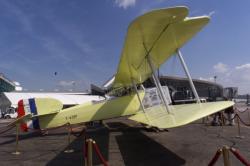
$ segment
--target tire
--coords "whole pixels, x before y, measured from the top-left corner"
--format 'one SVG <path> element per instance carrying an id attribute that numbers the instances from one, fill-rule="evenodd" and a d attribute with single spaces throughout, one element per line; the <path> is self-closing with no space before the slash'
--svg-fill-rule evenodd
<path id="1" fill-rule="evenodd" d="M 6 118 L 4 119 L 8 119 L 12 118 L 8 115 L 4 117 Z"/>

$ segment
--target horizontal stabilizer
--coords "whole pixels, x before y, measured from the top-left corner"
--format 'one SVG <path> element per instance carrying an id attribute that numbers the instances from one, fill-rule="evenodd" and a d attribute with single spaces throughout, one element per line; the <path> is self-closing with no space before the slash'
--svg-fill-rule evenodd
<path id="1" fill-rule="evenodd" d="M 130 117 L 129 119 L 145 124 L 156 127 L 164 129 L 165 128 L 171 128 L 180 126 L 185 125 L 194 121 L 202 118 L 207 116 L 225 109 L 234 105 L 234 102 L 230 101 L 219 101 L 221 102 L 217 102 L 199 103 L 201 104 L 194 103 L 196 104 L 191 104 L 175 105 L 170 107 L 171 109 L 170 114 L 168 113 L 163 105 L 159 105 L 149 108 L 145 110 L 145 114 L 143 111 L 139 112 L 135 115 Z"/>
<path id="2" fill-rule="evenodd" d="M 32 116 L 31 114 L 29 114 L 19 117 L 7 125 L 7 127 L 14 126 L 19 123 L 24 123 L 24 122 L 29 120 L 33 117 Z"/>

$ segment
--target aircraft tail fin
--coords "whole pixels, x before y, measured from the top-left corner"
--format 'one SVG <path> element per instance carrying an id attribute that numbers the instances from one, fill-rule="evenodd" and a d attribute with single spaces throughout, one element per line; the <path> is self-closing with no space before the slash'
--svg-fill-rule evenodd
<path id="1" fill-rule="evenodd" d="M 63 108 L 63 104 L 59 101 L 55 99 L 49 98 L 32 98 L 28 99 L 23 99 L 18 102 L 18 110 L 17 108 L 18 115 L 18 119 L 12 123 L 19 123 L 22 125 L 20 126 L 22 131 L 28 131 L 28 129 L 40 129 L 39 120 L 39 116 L 42 116 L 51 114 L 55 114 L 59 112 Z"/>
<path id="2" fill-rule="evenodd" d="M 194 121 L 202 118 L 212 114 L 223 110 L 234 105 L 234 102 L 230 101 L 222 101 L 218 102 L 213 102 L 203 103 L 175 105 L 169 107 L 171 108 L 170 114 L 166 111 L 163 105 L 159 105 L 146 109 L 145 112 L 139 112 L 135 115 L 131 116 L 129 119 L 142 123 L 155 127 L 161 128 L 163 129 L 167 128 L 171 128 L 180 126 L 185 125 Z"/>

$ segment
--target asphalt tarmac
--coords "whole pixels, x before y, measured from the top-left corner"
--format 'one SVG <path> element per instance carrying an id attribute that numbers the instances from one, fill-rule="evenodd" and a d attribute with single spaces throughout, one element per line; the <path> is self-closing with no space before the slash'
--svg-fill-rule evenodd
<path id="1" fill-rule="evenodd" d="M 25 166 L 33 165 L 62 166 L 84 166 L 83 147 L 85 138 L 91 138 L 96 141 L 104 157 L 108 162 L 109 165 L 118 166 L 122 165 L 133 166 L 150 166 L 154 165 L 175 166 L 185 165 L 192 166 L 206 166 L 218 149 L 225 145 L 231 146 L 239 150 L 241 155 L 250 161 L 250 128 L 241 124 L 241 135 L 245 137 L 241 139 L 235 137 L 238 135 L 237 126 L 213 126 L 205 124 L 200 120 L 188 125 L 163 131 L 157 132 L 153 130 L 146 129 L 139 124 L 124 118 L 109 120 L 104 121 L 106 125 L 97 125 L 88 129 L 87 132 L 79 137 L 71 136 L 71 141 L 68 146 L 68 141 L 67 131 L 63 128 L 49 131 L 48 135 L 42 135 L 39 133 L 20 133 L 19 147 L 20 155 L 13 155 L 12 152 L 15 152 L 15 128 L 0 136 L 0 166 L 16 165 Z M 245 122 L 250 123 L 249 110 L 239 114 Z M 231 165 L 235 166 L 242 165 L 231 153 L 230 158 Z M 4 127 L 10 120 L 0 120 L 0 127 Z M 94 165 L 101 165 L 101 163 L 94 153 Z M 223 165 L 223 159 L 221 155 L 216 165 Z M 74 149 L 74 153 L 64 153 L 68 149 Z M 245 110 L 244 106 L 239 104 L 238 107 L 241 111 Z"/>

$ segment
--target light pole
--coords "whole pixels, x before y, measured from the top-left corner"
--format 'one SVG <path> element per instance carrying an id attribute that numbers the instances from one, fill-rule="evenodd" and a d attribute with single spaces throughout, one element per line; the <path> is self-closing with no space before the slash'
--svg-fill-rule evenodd
<path id="1" fill-rule="evenodd" d="M 217 76 L 214 76 L 214 82 L 216 83 Z"/>

